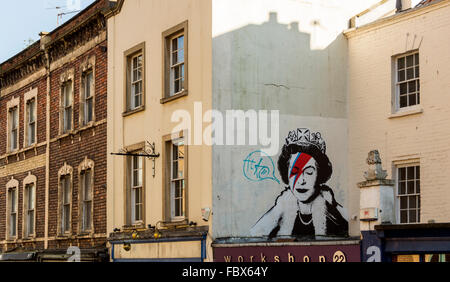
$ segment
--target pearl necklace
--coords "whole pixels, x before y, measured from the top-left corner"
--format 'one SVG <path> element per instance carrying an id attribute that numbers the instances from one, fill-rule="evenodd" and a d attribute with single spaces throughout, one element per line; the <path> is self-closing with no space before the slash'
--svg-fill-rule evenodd
<path id="1" fill-rule="evenodd" d="M 307 223 L 302 220 L 301 213 L 297 214 L 299 215 L 299 218 L 301 222 L 305 225 L 309 225 L 312 221 L 312 216 L 311 214 L 311 219 L 310 219 L 308 223 L 307 221 Z"/>

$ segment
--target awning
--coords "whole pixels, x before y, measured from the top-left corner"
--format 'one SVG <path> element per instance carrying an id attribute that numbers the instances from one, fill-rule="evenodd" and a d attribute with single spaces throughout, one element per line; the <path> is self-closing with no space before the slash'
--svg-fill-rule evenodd
<path id="1" fill-rule="evenodd" d="M 34 260 L 35 258 L 36 252 L 24 252 L 20 253 L 6 253 L 0 254 L 0 261 L 27 261 Z"/>

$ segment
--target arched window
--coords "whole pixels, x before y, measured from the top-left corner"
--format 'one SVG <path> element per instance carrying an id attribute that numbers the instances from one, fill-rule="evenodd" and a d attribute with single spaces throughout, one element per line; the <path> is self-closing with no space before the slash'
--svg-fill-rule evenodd
<path id="1" fill-rule="evenodd" d="M 36 218 L 36 186 L 37 178 L 29 172 L 29 175 L 24 179 L 23 184 L 23 237 L 28 238 L 35 237 L 36 233 L 35 234 Z"/>
<path id="2" fill-rule="evenodd" d="M 59 170 L 58 175 L 58 181 L 59 185 L 58 194 L 58 230 L 58 234 L 63 235 L 71 233 L 71 229 L 72 195 L 72 182 L 73 168 L 65 163 L 63 167 Z"/>
<path id="3" fill-rule="evenodd" d="M 18 195 L 19 181 L 12 177 L 10 181 L 6 184 L 7 198 L 7 206 L 6 231 L 7 229 L 6 235 L 7 239 L 17 239 L 17 232 L 18 228 L 17 226 L 18 216 L 17 218 L 18 210 Z"/>
<path id="4" fill-rule="evenodd" d="M 94 230 L 93 225 L 93 210 L 94 170 L 94 162 L 86 157 L 83 161 L 78 167 L 79 179 L 79 208 L 80 214 L 79 219 L 79 233 L 93 233 Z"/>

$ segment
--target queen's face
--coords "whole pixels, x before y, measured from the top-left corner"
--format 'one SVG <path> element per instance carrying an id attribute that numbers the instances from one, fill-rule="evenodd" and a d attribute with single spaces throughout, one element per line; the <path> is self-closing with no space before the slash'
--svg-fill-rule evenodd
<path id="1" fill-rule="evenodd" d="M 312 196 L 314 192 L 317 175 L 317 164 L 314 158 L 304 153 L 298 153 L 293 155 L 292 153 L 289 166 L 289 185 L 294 195 L 299 201 L 303 202 L 307 200 Z"/>

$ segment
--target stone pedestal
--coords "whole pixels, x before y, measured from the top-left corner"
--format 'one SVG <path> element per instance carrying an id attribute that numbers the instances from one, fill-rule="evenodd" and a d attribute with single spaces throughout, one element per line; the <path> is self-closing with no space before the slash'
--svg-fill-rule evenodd
<path id="1" fill-rule="evenodd" d="M 394 200 L 394 180 L 386 179 L 387 175 L 386 170 L 382 170 L 381 161 L 378 151 L 376 150 L 370 152 L 367 161 L 369 168 L 364 175 L 367 180 L 357 184 L 360 189 L 360 231 L 367 231 L 374 230 L 375 225 L 391 223 L 392 225 L 395 221 Z"/>

